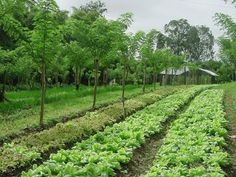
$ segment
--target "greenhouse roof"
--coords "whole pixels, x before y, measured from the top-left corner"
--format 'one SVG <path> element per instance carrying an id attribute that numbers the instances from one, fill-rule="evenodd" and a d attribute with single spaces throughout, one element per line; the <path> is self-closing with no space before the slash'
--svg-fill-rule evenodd
<path id="1" fill-rule="evenodd" d="M 176 76 L 184 74 L 185 72 L 189 72 L 189 70 L 190 72 L 189 67 L 183 68 L 185 67 L 183 67 L 178 69 L 168 68 L 166 72 L 166 70 L 164 70 L 159 74 L 163 75 L 167 74 L 168 75 L 174 75 Z M 218 76 L 217 74 L 212 71 L 205 69 L 201 68 L 199 68 L 197 69 L 212 76 Z"/>

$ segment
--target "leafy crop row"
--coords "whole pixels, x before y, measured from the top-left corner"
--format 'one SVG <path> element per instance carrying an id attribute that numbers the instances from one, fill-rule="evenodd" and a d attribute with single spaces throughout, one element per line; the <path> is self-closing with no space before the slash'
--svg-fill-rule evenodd
<path id="1" fill-rule="evenodd" d="M 152 167 L 145 177 L 154 177 L 158 176 L 163 177 L 178 177 L 182 176 L 189 177 L 197 176 L 208 177 L 220 177 L 225 175 L 221 167 L 228 163 L 228 158 L 227 154 L 224 150 L 225 142 L 224 137 L 226 136 L 227 132 L 225 128 L 227 122 L 224 117 L 224 113 L 222 103 L 223 95 L 223 91 L 219 90 L 207 90 L 195 98 L 188 109 L 173 123 L 164 141 L 164 143 L 157 154 L 156 158 Z"/>
<path id="2" fill-rule="evenodd" d="M 66 147 L 66 145 L 71 144 L 77 142 L 83 138 L 91 135 L 100 130 L 104 129 L 106 125 L 111 125 L 111 124 L 120 120 L 123 118 L 123 109 L 121 103 L 116 103 L 109 106 L 98 110 L 98 111 L 88 113 L 84 116 L 78 119 L 73 120 L 63 124 L 63 123 L 58 124 L 54 127 L 48 130 L 47 130 L 21 138 L 9 144 L 5 144 L 0 150 L 0 174 L 5 174 L 13 172 L 16 169 L 30 165 L 34 161 L 40 159 L 44 153 L 49 153 L 54 150 Z M 148 105 L 153 103 L 158 100 L 172 93 L 177 90 L 170 88 L 164 89 L 160 89 L 160 90 L 142 95 L 140 95 L 126 101 L 126 108 L 127 114 L 131 114 L 137 110 L 143 108 Z"/>
<path id="3" fill-rule="evenodd" d="M 71 150 L 61 150 L 57 153 L 50 156 L 50 160 L 39 166 L 35 166 L 32 170 L 22 174 L 26 177 L 33 176 L 105 176 L 114 175 L 114 169 L 119 169 L 121 163 L 127 163 L 131 158 L 133 150 L 137 148 L 146 141 L 144 139 L 152 134 L 160 132 L 162 123 L 172 116 L 176 115 L 177 111 L 205 87 L 199 86 L 183 90 L 178 92 L 165 98 L 142 110 L 137 112 L 131 116 L 125 121 L 114 125 L 113 127 L 108 127 L 102 132 L 98 133 L 86 140 L 76 144 Z"/>

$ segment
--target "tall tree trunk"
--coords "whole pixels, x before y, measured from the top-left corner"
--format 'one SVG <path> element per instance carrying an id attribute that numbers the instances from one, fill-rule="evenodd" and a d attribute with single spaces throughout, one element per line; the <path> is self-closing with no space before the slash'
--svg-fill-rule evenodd
<path id="1" fill-rule="evenodd" d="M 6 71 L 4 71 L 3 74 L 3 82 L 2 89 L 0 91 L 0 102 L 4 102 L 5 100 L 5 92 L 6 78 Z"/>
<path id="2" fill-rule="evenodd" d="M 88 80 L 88 85 L 90 88 L 91 84 L 91 77 L 89 75 Z"/>
<path id="3" fill-rule="evenodd" d="M 153 72 L 153 83 L 154 91 L 156 89 L 155 76 L 155 72 Z"/>
<path id="4" fill-rule="evenodd" d="M 95 76 L 94 88 L 93 97 L 93 103 L 92 108 L 95 109 L 96 103 L 97 91 L 98 79 L 98 75 L 99 63 L 98 59 L 95 59 L 94 62 Z"/>
<path id="5" fill-rule="evenodd" d="M 172 68 L 171 83 L 172 86 L 174 82 L 174 69 Z"/>
<path id="6" fill-rule="evenodd" d="M 144 93 L 146 89 L 146 61 L 144 64 L 144 69 L 143 82 L 143 89 L 142 87 L 143 93 Z"/>
<path id="7" fill-rule="evenodd" d="M 80 90 L 81 80 L 82 70 L 83 69 L 79 68 L 79 72 L 78 81 L 78 85 L 80 86 L 78 86 Z"/>
<path id="8" fill-rule="evenodd" d="M 45 62 L 42 62 L 41 69 L 41 103 L 40 107 L 41 105 L 40 114 L 40 126 L 43 127 L 44 123 L 44 106 L 45 102 L 46 88 L 46 69 Z"/>
<path id="9" fill-rule="evenodd" d="M 178 84 L 177 79 L 179 77 L 175 74 L 177 74 L 176 68 L 174 71 L 174 76 L 173 81 L 175 84 L 176 86 Z"/>
<path id="10" fill-rule="evenodd" d="M 31 80 L 31 85 L 32 87 L 30 88 L 34 88 L 35 86 L 35 79 L 34 81 L 33 76 Z"/>
<path id="11" fill-rule="evenodd" d="M 234 63 L 234 81 L 236 81 L 236 60 Z"/>
<path id="12" fill-rule="evenodd" d="M 139 86 L 139 81 L 138 72 L 136 68 L 135 69 L 135 73 L 134 84 L 138 84 Z"/>
<path id="13" fill-rule="evenodd" d="M 75 80 L 76 90 L 79 90 L 80 86 L 80 77 L 81 73 L 80 68 L 79 66 L 76 66 L 75 71 Z"/>
<path id="14" fill-rule="evenodd" d="M 127 65 L 126 66 L 126 78 L 124 79 L 128 80 L 129 72 Z"/>
<path id="15" fill-rule="evenodd" d="M 165 74 L 164 81 L 163 85 L 166 86 L 167 84 L 167 78 L 168 74 L 167 73 L 167 69 L 165 69 Z"/>
<path id="16" fill-rule="evenodd" d="M 103 83 L 106 87 L 108 84 L 108 68 L 106 67 L 103 73 Z"/>
<path id="17" fill-rule="evenodd" d="M 184 84 L 187 85 L 187 70 L 185 65 L 184 68 Z"/>
<path id="18" fill-rule="evenodd" d="M 154 70 L 153 75 L 153 80 L 154 90 L 156 90 L 157 77 L 157 73 L 156 68 L 154 65 L 153 72 Z"/>
<path id="19" fill-rule="evenodd" d="M 55 76 L 55 83 L 58 88 L 60 86 L 59 81 L 59 75 L 56 71 Z"/>
<path id="20" fill-rule="evenodd" d="M 127 67 L 126 64 L 126 60 L 125 60 L 123 72 L 122 85 L 122 104 L 124 116 L 125 118 L 126 116 L 125 101 L 125 85 L 127 73 L 126 72 Z"/>
<path id="21" fill-rule="evenodd" d="M 194 84 L 197 84 L 197 68 L 194 73 Z"/>

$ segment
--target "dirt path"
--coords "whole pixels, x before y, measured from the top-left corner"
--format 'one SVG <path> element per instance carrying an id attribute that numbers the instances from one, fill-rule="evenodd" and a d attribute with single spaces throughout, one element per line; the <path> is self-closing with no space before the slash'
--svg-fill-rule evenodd
<path id="1" fill-rule="evenodd" d="M 134 155 L 130 162 L 127 165 L 123 166 L 122 170 L 117 172 L 117 176 L 120 177 L 132 177 L 139 176 L 146 173 L 145 172 L 152 166 L 152 163 L 155 158 L 157 152 L 161 146 L 162 145 L 162 141 L 165 136 L 165 132 L 164 129 L 162 134 L 157 134 L 149 138 L 143 146 L 135 150 Z"/>
<path id="2" fill-rule="evenodd" d="M 116 171 L 117 177 L 134 177 L 139 176 L 144 174 L 150 169 L 158 151 L 162 145 L 163 141 L 172 122 L 183 112 L 188 108 L 191 102 L 194 98 L 190 100 L 189 100 L 188 104 L 187 104 L 178 111 L 177 111 L 176 115 L 168 119 L 168 121 L 162 124 L 163 129 L 159 133 L 155 134 L 148 138 L 147 139 L 144 145 L 134 151 L 132 159 L 130 160 L 128 164 L 124 164 L 121 169 Z"/>
<path id="3" fill-rule="evenodd" d="M 231 157 L 231 165 L 225 169 L 229 177 L 236 177 L 236 100 L 233 99 L 233 95 L 226 91 L 224 102 L 225 102 L 225 106 L 226 116 L 229 122 L 229 135 L 227 140 L 228 142 L 228 147 L 227 149 Z"/>

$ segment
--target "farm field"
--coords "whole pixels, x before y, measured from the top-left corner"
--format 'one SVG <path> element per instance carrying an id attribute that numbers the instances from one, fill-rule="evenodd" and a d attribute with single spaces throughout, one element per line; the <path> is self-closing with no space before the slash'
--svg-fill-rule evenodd
<path id="1" fill-rule="evenodd" d="M 98 0 L 0 0 L 0 177 L 236 177 L 236 21 L 235 16 L 236 0 L 164 0 L 152 1 L 122 0 L 116 1 Z"/>
<path id="2" fill-rule="evenodd" d="M 139 92 L 132 92 L 141 88 L 128 87 L 132 93 L 126 102 L 127 118 L 124 119 L 122 105 L 114 99 L 113 103 L 99 108 L 93 112 L 87 112 L 84 116 L 63 122 L 51 127 L 47 130 L 35 132 L 19 136 L 0 147 L 0 176 L 92 176 L 143 176 L 147 177 L 158 176 L 223 176 L 234 176 L 235 172 L 234 166 L 235 162 L 234 139 L 228 138 L 234 135 L 234 128 L 235 118 L 234 116 L 236 96 L 233 90 L 236 84 L 232 83 L 230 84 L 207 86 L 178 86 L 159 87 L 155 90 L 142 94 Z M 139 154 L 142 149 L 144 151 Z"/>
<path id="3" fill-rule="evenodd" d="M 114 175 L 114 169 L 120 168 L 120 163 L 128 162 L 134 149 L 138 147 L 145 142 L 145 137 L 161 130 L 161 122 L 165 122 L 169 118 L 173 117 L 179 109 L 189 101 L 198 93 L 204 89 L 205 87 L 200 86 L 187 89 L 188 90 L 181 90 L 151 105 L 129 117 L 123 122 L 119 123 L 107 128 L 102 132 L 96 134 L 90 138 L 76 145 L 70 150 L 63 150 L 54 155 L 50 155 L 50 160 L 46 162 L 41 166 L 25 174 L 25 176 L 44 175 L 48 176 L 53 175 L 60 175 L 65 176 L 71 174 L 75 176 L 89 176 Z M 67 172 L 69 168 L 71 172 Z"/>
<path id="4" fill-rule="evenodd" d="M 29 165 L 32 161 L 37 160 L 44 156 L 44 154 L 50 153 L 52 150 L 56 150 L 60 148 L 64 148 L 68 147 L 75 142 L 81 139 L 93 134 L 93 133 L 103 129 L 106 125 L 110 125 L 123 119 L 123 113 L 122 104 L 118 102 L 105 107 L 101 108 L 94 112 L 89 112 L 83 116 L 67 122 L 65 123 L 60 123 L 53 127 L 47 130 L 42 131 L 38 133 L 32 133 L 28 135 L 17 138 L 10 143 L 3 146 L 0 150 L 1 151 L 0 158 L 4 161 L 1 161 L 0 166 L 0 171 L 5 173 L 5 171 L 8 173 L 16 171 L 15 169 Z M 130 99 L 126 100 L 126 109 L 127 115 L 131 114 L 136 111 L 143 108 L 148 105 L 154 103 L 154 102 L 175 92 L 182 87 L 171 88 L 165 87 L 152 92 L 139 95 L 135 96 Z"/>
<path id="5" fill-rule="evenodd" d="M 223 90 L 210 90 L 204 92 L 195 98 L 186 111 L 182 114 L 179 117 L 170 127 L 166 136 L 163 141 L 163 144 L 159 150 L 151 168 L 145 176 L 149 177 L 150 176 L 225 176 L 225 174 L 221 167 L 225 166 L 229 163 L 228 154 L 224 150 L 226 143 L 224 139 L 227 137 L 227 129 L 226 131 L 227 122 L 224 117 L 223 100 Z"/>

